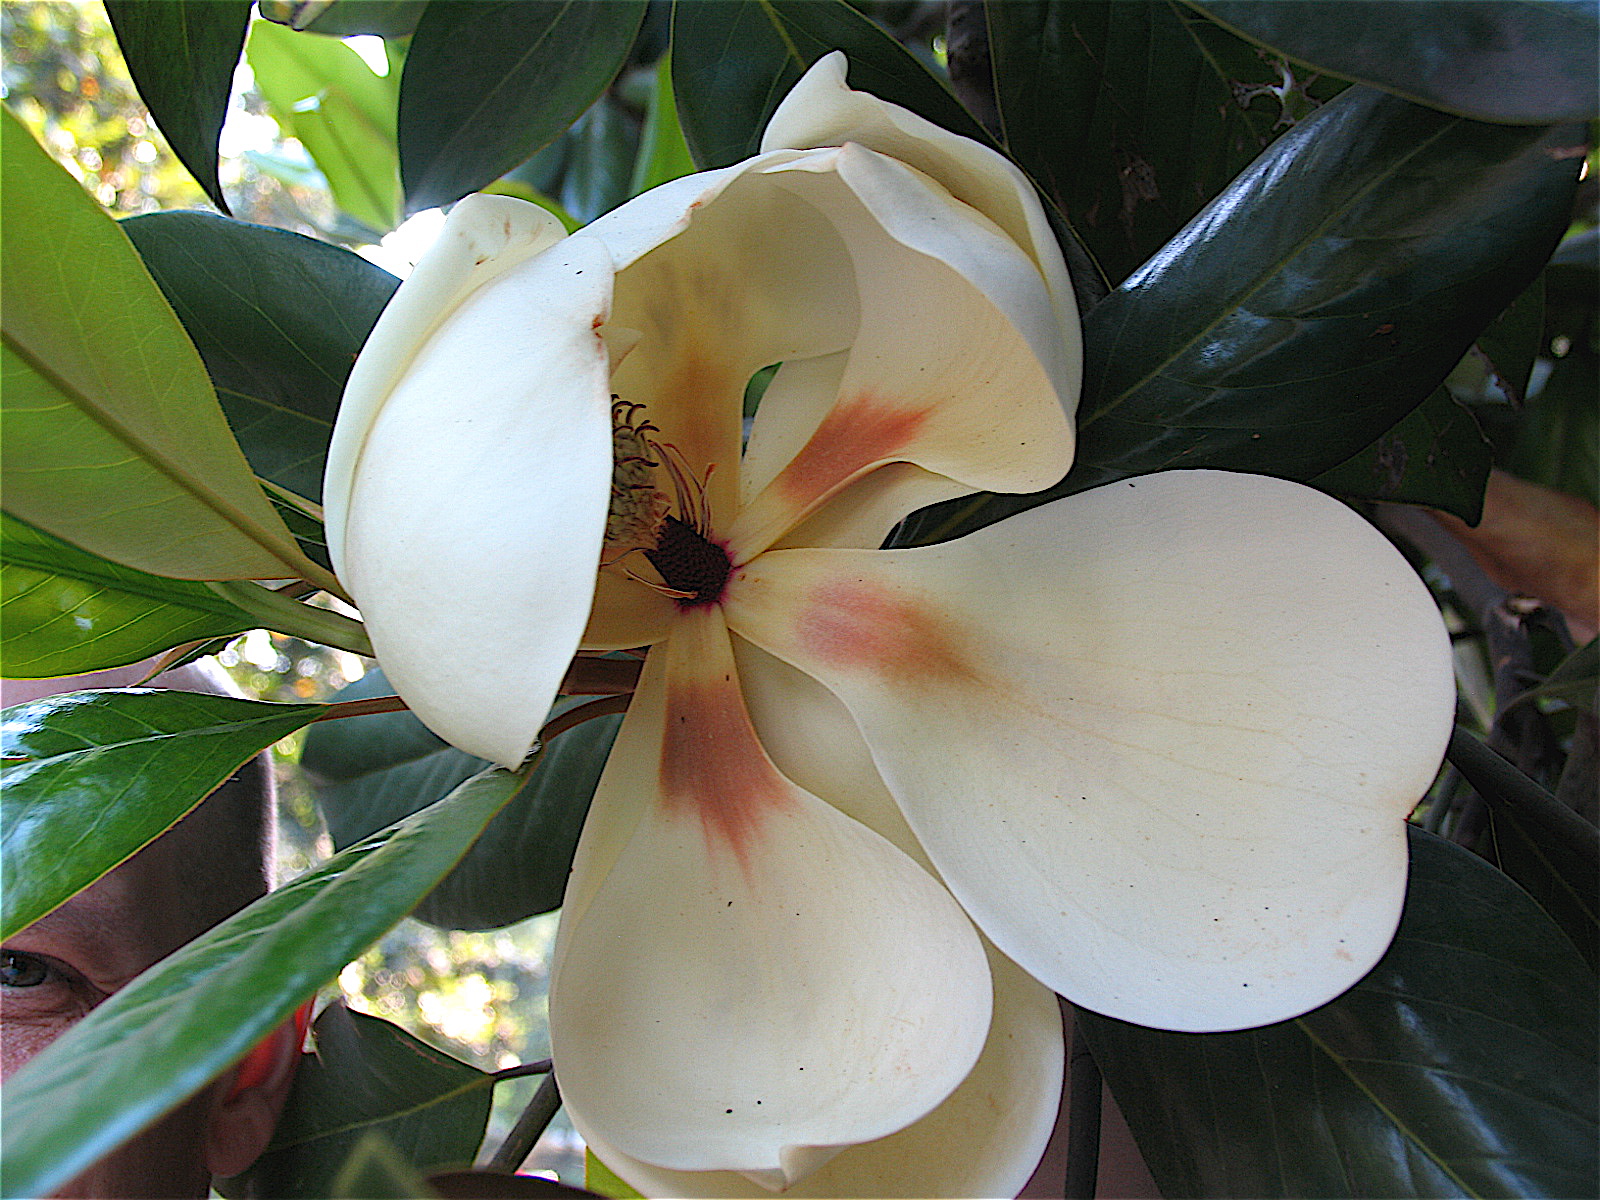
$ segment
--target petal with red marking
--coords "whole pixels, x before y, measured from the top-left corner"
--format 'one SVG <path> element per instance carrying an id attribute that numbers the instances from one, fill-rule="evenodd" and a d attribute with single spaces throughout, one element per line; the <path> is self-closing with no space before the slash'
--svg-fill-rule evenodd
<path id="1" fill-rule="evenodd" d="M 850 249 L 861 320 L 833 396 L 826 396 L 820 370 L 805 403 L 761 404 L 752 436 L 769 462 L 783 447 L 788 461 L 744 507 L 729 537 L 736 560 L 751 558 L 854 480 L 886 462 L 910 462 L 974 488 L 1025 493 L 1050 485 L 1066 472 L 1072 453 L 1071 409 L 1080 383 L 1080 367 L 1061 336 L 1042 277 L 1032 260 L 989 220 L 910 167 L 852 144 L 825 158 L 821 153 L 764 168 L 764 174 L 824 214 Z"/>
<path id="2" fill-rule="evenodd" d="M 353 460 L 340 575 L 358 604 L 390 682 L 431 730 L 465 751 L 511 767 L 526 757 L 587 621 L 609 503 L 611 454 L 608 350 L 596 332 L 608 312 L 611 278 L 608 256 L 599 244 L 579 236 L 516 263 L 477 286 L 431 329 L 376 408 Z"/>
<path id="3" fill-rule="evenodd" d="M 716 608 L 690 611 L 652 658 L 596 796 L 569 888 L 552 982 L 551 1034 L 565 1101 L 579 1125 L 625 1155 L 674 1171 L 728 1170 L 773 1187 L 795 1182 L 848 1145 L 894 1133 L 937 1107 L 969 1073 L 987 1037 L 992 1004 L 988 965 L 978 937 L 944 888 L 890 843 L 783 779 L 761 749 L 745 715 L 727 633 Z"/>
<path id="4" fill-rule="evenodd" d="M 848 706 L 912 829 L 963 906 L 1006 954 L 1073 1002 L 1144 1025 L 1196 1031 L 1241 1028 L 1292 1017 L 1337 995 L 1361 977 L 1389 945 L 1403 899 L 1406 859 L 1404 818 L 1433 778 L 1451 725 L 1453 694 L 1448 638 L 1428 592 L 1393 548 L 1349 509 L 1309 489 L 1274 479 L 1213 472 L 1174 472 L 1115 484 L 1036 508 L 952 543 L 898 552 L 776 550 L 735 573 L 726 606 L 731 629 L 826 684 Z"/>

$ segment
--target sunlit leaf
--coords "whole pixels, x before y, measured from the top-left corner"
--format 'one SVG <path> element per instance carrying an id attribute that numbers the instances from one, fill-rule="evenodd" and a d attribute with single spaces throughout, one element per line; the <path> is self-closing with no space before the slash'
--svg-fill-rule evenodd
<path id="1" fill-rule="evenodd" d="M 0 516 L 0 655 L 7 678 L 43 678 L 84 673 L 135 662 L 182 643 L 234 634 L 255 627 L 257 620 L 201 583 L 163 578 L 111 563 L 6 515 Z"/>
<path id="2" fill-rule="evenodd" d="M 338 207 L 381 234 L 395 228 L 401 220 L 399 169 L 395 140 L 399 79 L 376 74 L 355 50 L 336 38 L 314 33 L 299 33 L 271 22 L 258 21 L 252 25 L 245 53 L 259 87 L 284 132 L 298 139 L 323 173 Z"/>
<path id="3" fill-rule="evenodd" d="M 200 358 L 121 230 L 46 153 L 8 111 L 1 120 L 6 181 L 5 221 L 0 239 L 0 328 L 3 332 L 5 508 L 21 519 L 95 553 L 139 569 L 185 579 L 298 577 L 307 563 L 253 479 L 224 418 Z"/>
<path id="4" fill-rule="evenodd" d="M 575 3 L 570 0 L 433 0 L 417 27 L 405 65 L 400 97 L 399 140 L 407 207 L 413 212 L 455 201 L 497 179 L 552 140 L 586 110 L 617 75 L 645 14 L 644 0 L 610 0 L 606 3 Z"/>
<path id="5" fill-rule="evenodd" d="M 1591 0 L 1390 0 L 1380 4 L 1311 2 L 1299 0 L 1185 0 L 1245 37 L 1320 69 L 1388 90 L 1409 99 L 1478 120 L 1536 124 L 1600 117 L 1596 64 L 1600 54 L 1600 16 Z"/>
<path id="6" fill-rule="evenodd" d="M 312 721 L 325 710 L 319 705 L 283 705 L 171 690 L 121 689 L 62 694 L 5 709 L 0 734 L 6 820 L 0 828 L 0 867 L 6 882 L 0 897 L 0 937 L 8 937 L 40 918 L 169 828 L 256 753 Z"/>
<path id="7" fill-rule="evenodd" d="M 222 212 L 229 212 L 218 177 L 218 143 L 230 96 L 235 68 L 243 48 L 251 7 L 249 0 L 210 0 L 202 5 L 178 0 L 105 0 L 105 8 L 134 84 L 172 150 Z"/>
<path id="8" fill-rule="evenodd" d="M 630 194 L 638 194 L 671 180 L 694 172 L 695 164 L 679 124 L 671 80 L 670 59 L 663 57 L 656 66 L 643 129 L 640 136 L 638 152 L 629 186 Z"/>
<path id="9" fill-rule="evenodd" d="M 1237 1033 L 1187 1035 L 1146 1029 L 1080 1011 L 1078 1019 L 1159 1185 L 1165 1195 L 1230 1197 L 1573 1196 L 1596 1194 L 1595 983 L 1580 957 L 1533 902 L 1503 874 L 1457 846 L 1412 829 L 1412 872 L 1405 912 L 1394 945 L 1369 975 L 1346 995 L 1296 1020 Z"/>
<path id="10" fill-rule="evenodd" d="M 258 901 L 153 967 L 97 1008 L 5 1082 L 5 1120 L 0 1132 L 9 1194 L 43 1196 L 205 1084 L 269 1033 L 349 961 L 396 923 L 448 870 L 516 788 L 517 776 L 497 769 L 468 781 L 443 801 L 331 859 L 322 866 Z"/>

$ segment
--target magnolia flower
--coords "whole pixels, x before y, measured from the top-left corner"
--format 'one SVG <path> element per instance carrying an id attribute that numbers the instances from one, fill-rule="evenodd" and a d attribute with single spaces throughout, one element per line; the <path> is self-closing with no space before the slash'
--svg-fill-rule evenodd
<path id="1" fill-rule="evenodd" d="M 1397 553 L 1354 513 L 1308 488 L 1249 475 L 1186 471 L 1139 478 L 1044 505 L 950 543 L 908 550 L 876 549 L 898 518 L 931 501 L 980 490 L 1038 491 L 1069 466 L 1079 367 L 1077 321 L 1064 265 L 1028 181 L 998 154 L 846 86 L 842 55 L 816 64 L 776 111 L 757 157 L 648 192 L 568 238 L 538 208 L 500 197 L 468 197 L 382 317 L 354 370 L 333 438 L 325 496 L 330 548 L 392 683 L 429 727 L 462 749 L 512 767 L 527 755 L 574 649 L 652 648 L 589 814 L 566 894 L 550 992 L 552 1042 L 571 1118 L 607 1164 L 651 1195 L 738 1196 L 756 1185 L 808 1195 L 1011 1195 L 1027 1180 L 1054 1122 L 1061 1078 L 1061 1032 L 1052 992 L 1109 1015 L 1174 1030 L 1228 1030 L 1292 1017 L 1347 989 L 1382 955 L 1398 920 L 1407 862 L 1402 822 L 1440 761 L 1453 705 L 1447 638 L 1428 594 Z M 778 363 L 774 374 L 741 452 L 741 401 L 752 374 Z"/>

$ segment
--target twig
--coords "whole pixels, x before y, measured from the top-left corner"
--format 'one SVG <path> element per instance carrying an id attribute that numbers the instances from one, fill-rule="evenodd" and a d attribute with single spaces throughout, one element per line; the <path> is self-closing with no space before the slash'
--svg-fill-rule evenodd
<path id="1" fill-rule="evenodd" d="M 559 1108 L 561 1102 L 555 1074 L 547 1073 L 529 1104 L 519 1117 L 515 1125 L 487 1165 L 487 1170 L 503 1173 L 514 1173 L 527 1157 Z"/>
<path id="2" fill-rule="evenodd" d="M 1080 1026 L 1074 1020 L 1069 1073 L 1067 1140 L 1064 1194 L 1065 1200 L 1092 1200 L 1096 1196 L 1102 1116 L 1102 1077 Z"/>

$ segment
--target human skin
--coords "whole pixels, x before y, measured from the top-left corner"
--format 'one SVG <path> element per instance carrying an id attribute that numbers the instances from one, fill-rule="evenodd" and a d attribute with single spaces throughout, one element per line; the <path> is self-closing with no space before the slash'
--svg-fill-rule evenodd
<path id="1" fill-rule="evenodd" d="M 136 975 L 226 915 L 222 910 L 199 915 L 184 888 L 186 860 L 202 850 L 207 830 L 204 814 L 188 818 L 107 875 L 4 943 L 0 966 L 0 1079 L 7 1078 Z M 299 1041 L 291 1023 L 274 1033 L 256 1053 L 266 1059 L 265 1079 L 253 1086 L 236 1088 L 237 1066 L 53 1194 L 57 1197 L 140 1198 L 206 1198 L 212 1175 L 234 1175 L 248 1166 L 265 1147 L 285 1100 L 299 1056 Z M 66 691 L 135 685 L 145 669 L 138 666 L 76 678 L 4 682 L 0 697 L 6 707 Z M 207 692 L 222 690 L 202 672 L 186 669 L 158 680 L 158 685 Z M 265 891 L 258 864 L 255 877 L 232 881 L 240 897 Z"/>

